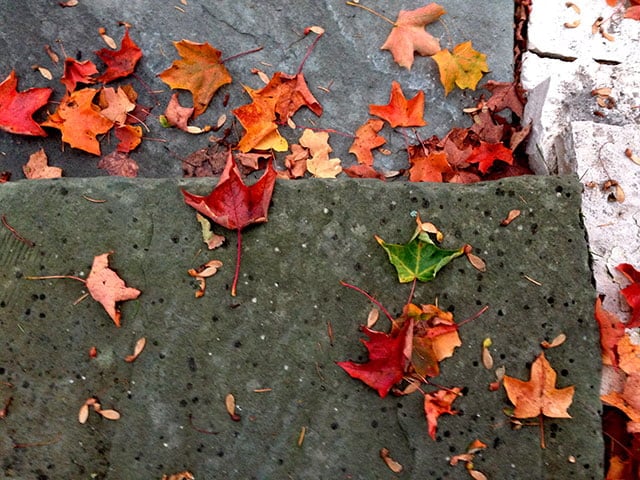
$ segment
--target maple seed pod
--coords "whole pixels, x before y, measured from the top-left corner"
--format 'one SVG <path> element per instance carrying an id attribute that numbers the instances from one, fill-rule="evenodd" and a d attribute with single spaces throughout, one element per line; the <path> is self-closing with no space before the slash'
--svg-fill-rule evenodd
<path id="1" fill-rule="evenodd" d="M 103 418 L 114 421 L 120 419 L 120 415 L 117 411 L 110 409 L 106 409 L 108 410 L 100 410 L 96 413 L 99 413 Z"/>
<path id="2" fill-rule="evenodd" d="M 131 355 L 127 355 L 124 360 L 129 363 L 135 361 L 142 352 L 143 351 L 146 344 L 146 339 L 147 338 L 143 337 L 137 341 L 135 346 L 134 349 L 134 353 Z"/>
<path id="3" fill-rule="evenodd" d="M 89 406 L 85 402 L 81 407 L 81 408 L 78 415 L 78 419 L 79 423 L 83 424 L 87 421 L 89 414 Z"/>
<path id="4" fill-rule="evenodd" d="M 227 412 L 232 420 L 237 422 L 241 419 L 240 415 L 235 412 L 236 407 L 234 395 L 230 393 L 225 397 L 225 404 Z"/>
<path id="5" fill-rule="evenodd" d="M 503 226 L 507 226 L 521 214 L 521 211 L 517 209 L 512 209 L 514 210 L 510 210 L 507 216 L 504 220 L 501 221 L 500 225 Z"/>
<path id="6" fill-rule="evenodd" d="M 581 23 L 579 19 L 572 22 L 565 22 L 564 25 L 565 28 L 570 28 L 570 29 L 578 27 L 580 24 Z"/>

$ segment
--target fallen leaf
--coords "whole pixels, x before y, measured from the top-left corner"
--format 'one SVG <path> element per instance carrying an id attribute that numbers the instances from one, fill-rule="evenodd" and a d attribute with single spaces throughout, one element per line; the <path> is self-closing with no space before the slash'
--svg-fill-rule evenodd
<path id="1" fill-rule="evenodd" d="M 512 165 L 514 160 L 512 151 L 500 143 L 493 143 L 481 142 L 479 146 L 474 148 L 471 154 L 467 159 L 467 163 L 477 163 L 481 173 L 486 174 L 494 164 L 496 160 L 500 160 L 508 164 Z"/>
<path id="2" fill-rule="evenodd" d="M 541 346 L 546 349 L 553 348 L 557 347 L 563 344 L 566 340 L 566 335 L 562 333 L 558 335 L 550 342 L 546 341 L 541 342 Z"/>
<path id="3" fill-rule="evenodd" d="M 423 7 L 413 10 L 400 10 L 393 28 L 381 49 L 390 51 L 395 61 L 402 67 L 411 69 L 414 59 L 414 52 L 422 56 L 431 56 L 440 50 L 440 42 L 425 30 L 425 26 L 436 21 L 446 12 L 443 7 L 434 2 Z"/>
<path id="4" fill-rule="evenodd" d="M 203 241 L 207 246 L 210 251 L 217 248 L 223 244 L 225 240 L 225 237 L 220 235 L 215 234 L 212 230 L 210 221 L 199 213 L 196 212 L 196 219 L 201 225 Z"/>
<path id="5" fill-rule="evenodd" d="M 392 334 L 388 334 L 370 329 L 365 326 L 359 328 L 370 340 L 361 340 L 369 352 L 369 357 L 367 363 L 357 363 L 350 361 L 337 362 L 337 364 L 353 378 L 357 378 L 378 392 L 379 396 L 385 398 L 393 386 L 403 379 L 409 360 L 405 354 L 407 344 L 411 345 L 412 322 L 408 321 Z"/>
<path id="6" fill-rule="evenodd" d="M 632 311 L 630 320 L 625 324 L 626 328 L 640 327 L 640 271 L 636 270 L 631 264 L 624 263 L 619 265 L 615 268 L 620 272 L 632 283 L 628 286 L 622 289 L 621 292 Z"/>
<path id="7" fill-rule="evenodd" d="M 395 266 L 400 283 L 407 283 L 416 279 L 423 282 L 429 281 L 436 277 L 437 272 L 455 258 L 464 254 L 464 246 L 457 250 L 449 250 L 438 247 L 431 239 L 427 233 L 418 228 L 408 243 L 404 244 L 389 244 L 376 235 L 375 238 L 388 254 L 390 262 Z"/>
<path id="8" fill-rule="evenodd" d="M 168 475 L 163 475 L 161 480 L 195 480 L 194 476 L 191 472 L 187 471 L 183 471 L 175 474 Z"/>
<path id="9" fill-rule="evenodd" d="M 385 138 L 377 134 L 382 128 L 384 124 L 383 120 L 369 119 L 366 123 L 358 128 L 355 133 L 355 138 L 348 152 L 353 153 L 356 157 L 359 164 L 363 164 L 373 166 L 374 160 L 372 150 L 386 144 Z"/>
<path id="10" fill-rule="evenodd" d="M 493 80 L 489 80 L 484 84 L 483 88 L 489 90 L 492 94 L 485 104 L 491 111 L 497 113 L 507 108 L 520 118 L 523 118 L 524 106 L 521 94 L 518 93 L 522 87 L 516 82 L 498 82 Z"/>
<path id="11" fill-rule="evenodd" d="M 450 178 L 454 171 L 448 161 L 447 153 L 443 151 L 437 152 L 431 152 L 425 155 L 425 149 L 420 145 L 417 146 L 410 146 L 408 149 L 410 166 L 409 171 L 409 180 L 412 182 L 443 182 L 446 178 Z"/>
<path id="12" fill-rule="evenodd" d="M 207 43 L 197 43 L 186 40 L 182 40 L 173 43 L 182 59 L 173 61 L 172 66 L 158 75 L 161 80 L 173 89 L 182 89 L 190 91 L 193 97 L 194 119 L 202 114 L 207 108 L 212 98 L 219 88 L 226 84 L 231 83 L 232 79 L 224 64 L 220 62 L 222 53 Z"/>
<path id="13" fill-rule="evenodd" d="M 343 168 L 343 172 L 348 176 L 354 178 L 374 178 L 382 181 L 386 181 L 386 176 L 371 166 L 363 164 L 359 164 L 352 166 Z"/>
<path id="14" fill-rule="evenodd" d="M 308 148 L 312 157 L 306 161 L 307 170 L 317 178 L 335 178 L 342 170 L 340 158 L 329 158 L 329 155 L 332 150 L 328 143 L 329 135 L 327 132 L 315 132 L 306 128 L 299 140 L 301 146 Z"/>
<path id="15" fill-rule="evenodd" d="M 453 54 L 446 49 L 440 51 L 434 54 L 432 58 L 435 60 L 439 68 L 441 82 L 445 89 L 445 95 L 448 95 L 456 86 L 461 89 L 468 88 L 474 90 L 485 72 L 490 72 L 486 62 L 486 55 L 477 51 L 472 48 L 472 42 L 468 41 L 454 47 Z"/>
<path id="16" fill-rule="evenodd" d="M 62 177 L 62 169 L 58 167 L 52 167 L 47 164 L 47 157 L 44 149 L 41 149 L 31 155 L 30 156 L 28 162 L 23 167 L 23 171 L 27 179 L 34 179 L 57 178 Z"/>
<path id="17" fill-rule="evenodd" d="M 62 133 L 62 141 L 67 143 L 73 147 L 100 156 L 100 146 L 96 137 L 112 128 L 113 122 L 102 116 L 99 107 L 92 102 L 98 90 L 86 88 L 72 92 L 62 100 L 56 111 L 47 118 L 41 125 L 59 129 Z"/>
<path id="18" fill-rule="evenodd" d="M 106 87 L 100 90 L 99 102 L 102 107 L 100 114 L 114 123 L 120 126 L 125 124 L 128 113 L 133 111 L 135 108 L 135 103 L 131 102 L 126 92 L 119 86 L 117 90 L 111 87 Z"/>
<path id="19" fill-rule="evenodd" d="M 105 253 L 95 257 L 90 271 L 86 281 L 86 286 L 88 291 L 92 298 L 100 303 L 118 328 L 120 327 L 121 319 L 121 313 L 117 304 L 123 301 L 137 299 L 141 292 L 137 289 L 131 287 L 127 287 L 124 281 L 118 276 L 116 272 L 109 268 L 109 262 L 108 258 L 111 253 Z"/>
<path id="20" fill-rule="evenodd" d="M 133 354 L 129 355 L 128 355 L 124 358 L 125 362 L 130 363 L 134 362 L 137 359 L 144 349 L 146 344 L 146 338 L 144 337 L 140 337 L 142 338 L 138 339 L 135 345 Z"/>
<path id="21" fill-rule="evenodd" d="M 64 67 L 63 74 L 61 78 L 61 83 L 67 88 L 67 93 L 71 93 L 75 90 L 78 83 L 87 84 L 92 84 L 96 82 L 96 79 L 92 77 L 98 73 L 96 65 L 92 62 L 88 60 L 80 62 L 72 58 L 66 58 L 64 62 Z"/>
<path id="22" fill-rule="evenodd" d="M 232 296 L 236 295 L 237 282 L 239 275 L 241 244 L 241 232 L 247 225 L 266 222 L 269 207 L 277 174 L 270 160 L 265 171 L 257 182 L 250 186 L 245 185 L 240 177 L 237 165 L 230 151 L 229 153 L 226 166 L 217 185 L 208 196 L 199 196 L 182 190 L 185 203 L 214 222 L 230 230 L 236 230 L 238 237 L 238 252 L 235 276 L 231 291 Z"/>
<path id="23" fill-rule="evenodd" d="M 403 466 L 398 462 L 391 458 L 389 450 L 386 448 L 382 448 L 379 453 L 381 457 L 387 466 L 392 472 L 397 473 L 401 473 L 403 470 Z"/>
<path id="24" fill-rule="evenodd" d="M 137 163 L 133 159 L 129 157 L 128 153 L 119 151 L 115 151 L 102 157 L 96 167 L 107 171 L 109 175 L 127 177 L 137 177 L 139 168 Z"/>
<path id="25" fill-rule="evenodd" d="M 513 416 L 522 419 L 537 417 L 543 415 L 553 418 L 572 418 L 566 410 L 572 404 L 575 387 L 571 386 L 560 389 L 555 388 L 557 374 L 545 357 L 544 353 L 540 353 L 531 366 L 530 381 L 524 381 L 505 375 L 503 379 L 503 383 L 509 399 L 515 407 Z"/>
<path id="26" fill-rule="evenodd" d="M 167 106 L 164 115 L 170 126 L 174 126 L 184 131 L 187 131 L 189 119 L 192 117 L 194 111 L 194 107 L 183 107 L 179 102 L 178 93 L 174 93 L 171 98 Z"/>
<path id="27" fill-rule="evenodd" d="M 640 20 L 640 5 L 635 5 L 629 7 L 625 10 L 624 17 L 627 18 L 635 20 Z"/>
<path id="28" fill-rule="evenodd" d="M 619 357 L 619 366 L 627 375 L 640 374 L 640 345 L 635 344 L 631 341 L 631 337 L 629 335 L 625 335 L 617 342 L 617 350 Z"/>
<path id="29" fill-rule="evenodd" d="M 434 441 L 436 438 L 438 419 L 441 415 L 446 414 L 454 415 L 458 412 L 452 409 L 453 402 L 458 398 L 462 389 L 458 387 L 455 387 L 451 389 L 440 389 L 435 392 L 424 395 L 424 409 L 427 421 L 429 435 Z"/>
<path id="30" fill-rule="evenodd" d="M 267 97 L 256 96 L 255 91 L 245 86 L 245 89 L 253 99 L 252 103 L 244 105 L 233 110 L 232 112 L 238 119 L 246 131 L 236 147 L 242 152 L 248 152 L 251 150 L 267 150 L 272 149 L 276 151 L 286 151 L 288 147 L 288 142 L 281 136 L 276 123 L 275 109 L 276 99 Z"/>
<path id="31" fill-rule="evenodd" d="M 117 79 L 126 77 L 133 73 L 137 63 L 143 57 L 141 49 L 130 39 L 128 27 L 122 39 L 120 50 L 115 51 L 108 49 L 101 49 L 95 52 L 98 57 L 107 65 L 107 69 L 101 76 L 97 78 L 97 82 L 108 83 Z"/>
<path id="32" fill-rule="evenodd" d="M 404 127 L 418 127 L 427 125 L 423 118 L 424 114 L 424 93 L 421 89 L 413 98 L 407 100 L 398 82 L 392 81 L 390 100 L 387 105 L 369 105 L 369 112 L 370 114 L 381 118 L 389 123 L 391 127 L 395 128 L 399 126 Z"/>
<path id="33" fill-rule="evenodd" d="M 8 77 L 0 83 L 0 129 L 10 133 L 16 134 L 38 136 L 48 136 L 45 132 L 32 117 L 35 112 L 46 104 L 52 92 L 51 88 L 32 88 L 22 92 L 17 91 L 18 80 L 14 70 L 12 70 Z"/>
<path id="34" fill-rule="evenodd" d="M 276 121 L 283 123 L 287 123 L 294 114 L 303 106 L 307 106 L 315 115 L 320 116 L 323 112 L 323 108 L 310 91 L 302 73 L 294 75 L 290 75 L 280 72 L 276 72 L 265 87 L 252 93 L 252 99 L 257 96 L 272 99 L 274 106 L 274 112 L 276 116 Z"/>
<path id="35" fill-rule="evenodd" d="M 125 154 L 130 152 L 139 146 L 142 140 L 143 131 L 142 127 L 125 124 L 126 125 L 117 126 L 114 131 L 116 138 L 118 138 L 119 142 L 116 148 L 117 151 Z M 137 166 L 136 171 L 137 173 Z"/>
<path id="36" fill-rule="evenodd" d="M 298 144 L 291 144 L 291 153 L 285 157 L 285 168 L 286 166 L 290 178 L 303 178 L 307 170 L 307 166 L 306 163 L 310 155 L 309 150 Z"/>

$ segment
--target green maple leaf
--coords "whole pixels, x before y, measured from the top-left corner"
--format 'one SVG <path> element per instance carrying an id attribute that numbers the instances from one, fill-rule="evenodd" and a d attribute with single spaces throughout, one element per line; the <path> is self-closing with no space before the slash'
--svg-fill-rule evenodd
<path id="1" fill-rule="evenodd" d="M 400 283 L 407 283 L 416 279 L 423 282 L 433 280 L 438 271 L 454 259 L 464 254 L 464 246 L 456 250 L 442 249 L 433 242 L 427 233 L 418 228 L 410 241 L 405 244 L 388 244 L 376 234 L 375 238 L 388 254 L 390 262 L 396 267 Z"/>

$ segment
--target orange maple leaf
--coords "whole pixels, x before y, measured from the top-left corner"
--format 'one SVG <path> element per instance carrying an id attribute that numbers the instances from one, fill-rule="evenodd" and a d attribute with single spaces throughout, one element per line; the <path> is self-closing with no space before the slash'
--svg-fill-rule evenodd
<path id="1" fill-rule="evenodd" d="M 505 375 L 503 379 L 503 383 L 509 399 L 515 407 L 514 412 L 514 417 L 522 419 L 537 417 L 541 415 L 554 418 L 572 418 L 566 410 L 572 404 L 575 387 L 571 386 L 560 389 L 555 388 L 557 375 L 542 352 L 531 365 L 530 381 L 524 381 Z"/>
<path id="2" fill-rule="evenodd" d="M 315 98 L 309 89 L 302 73 L 294 75 L 290 75 L 280 72 L 276 72 L 265 87 L 252 93 L 252 97 L 258 96 L 272 98 L 275 100 L 274 109 L 277 121 L 281 123 L 285 123 L 303 106 L 307 106 L 315 115 L 320 116 L 323 112 L 323 108 Z"/>
<path id="3" fill-rule="evenodd" d="M 435 392 L 424 395 L 424 409 L 427 421 L 429 435 L 434 441 L 436 437 L 437 423 L 439 416 L 446 414 L 454 415 L 458 412 L 452 409 L 453 402 L 460 396 L 461 389 L 462 388 L 457 387 L 447 390 L 441 389 Z"/>
<path id="4" fill-rule="evenodd" d="M 404 127 L 416 127 L 428 125 L 423 119 L 424 113 L 424 93 L 421 89 L 413 98 L 407 100 L 402 91 L 400 84 L 395 81 L 392 82 L 389 105 L 369 105 L 369 114 L 377 116 L 385 120 L 394 128 L 399 126 Z"/>
<path id="5" fill-rule="evenodd" d="M 612 313 L 604 309 L 602 305 L 603 297 L 599 296 L 596 300 L 595 309 L 595 318 L 598 323 L 600 332 L 600 341 L 602 358 L 603 364 L 618 367 L 618 355 L 617 350 L 619 341 L 625 336 L 625 325 Z"/>
<path id="6" fill-rule="evenodd" d="M 173 61 L 172 66 L 158 75 L 162 81 L 174 89 L 182 89 L 190 91 L 193 96 L 194 118 L 202 114 L 206 109 L 217 90 L 224 85 L 232 82 L 231 76 L 221 61 L 221 52 L 213 47 L 208 43 L 197 43 L 186 40 L 182 40 L 173 43 L 182 59 Z"/>
<path id="7" fill-rule="evenodd" d="M 422 56 L 431 56 L 440 50 L 439 40 L 435 38 L 425 30 L 425 26 L 438 20 L 440 16 L 446 13 L 443 7 L 435 3 L 432 3 L 423 7 L 409 11 L 401 10 L 391 32 L 380 49 L 391 51 L 395 62 L 410 70 L 414 60 L 414 51 Z"/>
<path id="8" fill-rule="evenodd" d="M 118 152 L 127 153 L 133 150 L 139 146 L 142 140 L 143 131 L 142 127 L 129 125 L 127 124 L 115 128 L 115 134 L 119 141 L 119 142 L 116 148 Z"/>
<path id="9" fill-rule="evenodd" d="M 356 157 L 359 164 L 373 166 L 374 160 L 372 150 L 386 143 L 386 139 L 378 134 L 384 124 L 383 120 L 373 119 L 369 119 L 366 123 L 358 128 L 355 133 L 355 138 L 348 152 L 353 153 Z"/>
<path id="10" fill-rule="evenodd" d="M 123 125 L 127 119 L 127 114 L 135 109 L 135 104 L 129 98 L 125 90 L 120 87 L 117 88 L 117 90 L 111 87 L 105 87 L 100 91 L 99 102 L 102 107 L 100 114 L 104 117 L 119 125 Z"/>
<path id="11" fill-rule="evenodd" d="M 245 86 L 245 89 L 253 99 L 252 103 L 241 106 L 232 111 L 246 131 L 236 147 L 242 152 L 247 152 L 251 150 L 267 150 L 272 149 L 276 151 L 286 151 L 288 147 L 288 143 L 286 139 L 281 136 L 278 130 L 278 126 L 275 122 L 275 106 L 277 99 L 273 97 L 264 97 L 256 94 L 255 90 Z"/>
<path id="12" fill-rule="evenodd" d="M 443 182 L 445 177 L 455 173 L 448 161 L 448 157 L 447 153 L 443 151 L 439 152 L 430 152 L 427 154 L 422 147 L 421 145 L 408 147 L 409 159 L 411 166 L 409 170 L 409 180 L 413 182 Z"/>
<path id="13" fill-rule="evenodd" d="M 58 178 L 62 176 L 62 169 L 58 167 L 52 167 L 47 164 L 47 157 L 45 152 L 42 148 L 30 156 L 28 162 L 23 167 L 23 171 L 27 179 Z"/>
<path id="14" fill-rule="evenodd" d="M 73 147 L 100 156 L 100 146 L 96 136 L 105 133 L 113 126 L 113 122 L 101 115 L 99 107 L 91 102 L 99 90 L 86 88 L 72 92 L 62 100 L 56 111 L 47 118 L 41 125 L 59 129 L 62 134 L 62 141 L 68 143 Z"/>
<path id="15" fill-rule="evenodd" d="M 33 120 L 32 116 L 36 111 L 46 104 L 52 92 L 51 88 L 32 88 L 22 92 L 17 92 L 18 80 L 14 70 L 12 70 L 8 77 L 0 83 L 0 129 L 4 130 L 10 133 L 17 134 L 37 136 L 47 136 L 47 133 Z"/>
<path id="16" fill-rule="evenodd" d="M 456 85 L 459 89 L 469 88 L 474 90 L 485 72 L 489 71 L 486 61 L 486 55 L 477 51 L 472 48 L 472 42 L 468 41 L 454 47 L 453 54 L 446 49 L 440 51 L 434 54 L 433 58 L 436 62 L 439 68 L 441 82 L 445 89 L 445 95 L 451 92 Z"/>
<path id="17" fill-rule="evenodd" d="M 124 281 L 118 276 L 116 272 L 109 268 L 109 263 L 108 258 L 111 253 L 105 253 L 95 257 L 89 274 L 86 280 L 86 286 L 92 298 L 100 303 L 118 328 L 120 326 L 121 312 L 117 307 L 116 303 L 137 298 L 141 292 L 135 288 L 127 287 Z"/>

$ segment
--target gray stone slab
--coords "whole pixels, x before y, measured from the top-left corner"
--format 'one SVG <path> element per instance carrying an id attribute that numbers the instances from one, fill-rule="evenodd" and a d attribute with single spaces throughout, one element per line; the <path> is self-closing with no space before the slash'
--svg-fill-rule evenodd
<path id="1" fill-rule="evenodd" d="M 595 293 L 591 283 L 585 234 L 580 219 L 580 185 L 574 177 L 521 177 L 470 186 L 343 181 L 278 182 L 268 223 L 246 231 L 241 281 L 237 298 L 229 295 L 236 243 L 206 254 L 192 210 L 182 203 L 179 187 L 206 194 L 212 180 L 76 179 L 6 183 L 0 187 L 0 211 L 17 231 L 36 244 L 31 248 L 0 227 L 0 400 L 13 396 L 8 416 L 0 421 L 0 463 L 4 478 L 160 478 L 162 474 L 188 469 L 199 478 L 216 479 L 369 479 L 394 477 L 377 455 L 383 446 L 406 468 L 401 478 L 469 478 L 463 467 L 450 467 L 447 459 L 477 437 L 490 445 L 474 462 L 490 479 L 601 479 L 603 453 L 598 392 L 600 373 L 598 335 L 592 310 Z M 436 442 L 428 438 L 419 394 L 381 399 L 365 385 L 347 376 L 334 361 L 367 359 L 357 333 L 371 306 L 364 297 L 339 285 L 341 279 L 366 289 L 397 315 L 407 298 L 410 286 L 397 284 L 393 268 L 372 235 L 394 242 L 406 242 L 414 227 L 413 211 L 432 221 L 446 233 L 445 247 L 471 243 L 488 263 L 487 273 L 480 273 L 462 258 L 443 269 L 433 283 L 417 285 L 416 302 L 436 301 L 461 321 L 489 304 L 489 312 L 460 328 L 463 346 L 443 363 L 438 384 L 466 387 L 465 395 L 454 404 L 461 414 L 441 417 Z M 570 420 L 546 420 L 547 450 L 540 449 L 538 427 L 513 430 L 502 409 L 508 405 L 504 391 L 489 392 L 487 386 L 495 378 L 480 362 L 481 341 L 491 336 L 496 365 L 505 365 L 508 374 L 525 380 L 542 341 L 566 333 L 567 343 L 546 353 L 558 374 L 558 386 L 576 385 Z M 143 291 L 138 300 L 123 304 L 123 327 L 117 329 L 98 304 L 88 299 L 74 306 L 83 286 L 71 280 L 27 281 L 26 275 L 87 274 L 94 255 L 113 250 L 112 264 L 127 282 Z M 186 271 L 212 257 L 225 263 L 202 299 L 194 299 L 194 285 Z M 92 415 L 85 426 L 76 421 L 80 405 L 92 394 L 123 417 L 115 423 Z M 224 396 L 231 391 L 237 399 L 242 421 L 232 422 L 224 408 Z M 140 336 L 147 337 L 147 347 L 135 364 L 122 361 Z M 507 228 L 498 225 L 513 207 L 523 214 Z M 296 445 L 302 426 L 307 428 L 303 446 Z M 96 345 L 99 356 L 90 360 L 87 351 Z M 329 322 L 334 332 L 333 346 L 326 331 Z M 84 197 L 106 200 L 94 204 Z"/>
<path id="2" fill-rule="evenodd" d="M 122 34 L 117 21 L 132 23 L 131 36 L 145 54 L 136 71 L 138 78 L 130 78 L 114 84 L 131 83 L 139 94 L 139 103 L 153 108 L 145 140 L 132 156 L 140 165 L 140 175 L 148 177 L 182 176 L 181 159 L 208 144 L 208 135 L 195 136 L 158 126 L 157 116 L 163 113 L 171 94 L 167 86 L 156 77 L 178 57 L 171 42 L 185 38 L 197 42 L 208 42 L 229 56 L 263 45 L 261 52 L 239 58 L 227 64 L 235 83 L 223 87 L 207 111 L 194 125 L 215 124 L 221 114 L 250 102 L 241 85 L 259 88 L 263 84 L 250 70 L 257 67 L 270 75 L 277 70 L 294 75 L 312 39 L 300 37 L 304 27 L 321 24 L 327 32 L 305 64 L 304 72 L 311 89 L 326 110 L 320 119 L 306 109 L 295 116 L 297 125 L 333 129 L 350 135 L 368 119 L 368 104 L 387 104 L 392 79 L 400 82 L 407 96 L 413 96 L 419 89 L 426 93 L 425 118 L 429 125 L 418 130 L 421 138 L 444 134 L 455 126 L 470 126 L 470 121 L 461 109 L 474 105 L 482 92 L 454 91 L 445 99 L 435 62 L 419 56 L 410 72 L 394 63 L 390 53 L 379 49 L 391 29 L 387 23 L 363 10 L 348 6 L 343 1 L 283 0 L 218 2 L 189 0 L 187 4 L 142 0 L 81 2 L 74 8 L 60 8 L 56 2 L 0 0 L 0 76 L 3 80 L 13 68 L 18 72 L 21 89 L 48 85 L 56 90 L 51 100 L 59 101 L 65 91 L 57 79 L 62 75 L 61 66 L 53 66 L 43 48 L 46 43 L 60 52 L 62 45 L 70 57 L 100 63 L 93 52 L 105 47 L 96 30 L 102 26 L 118 43 Z M 487 54 L 491 71 L 484 79 L 512 81 L 513 1 L 494 0 L 489 7 L 482 2 L 441 0 L 447 12 L 442 22 L 431 25 L 428 30 L 441 40 L 441 45 L 451 50 L 456 44 L 471 40 L 476 49 Z M 100 176 L 106 173 L 97 169 L 97 157 L 66 147 L 62 153 L 59 133 L 53 130 L 48 138 L 28 138 L 0 132 L 0 170 L 11 170 L 14 179 L 23 178 L 21 167 L 33 152 L 44 146 L 52 164 L 63 168 L 66 176 Z M 394 19 L 400 9 L 414 9 L 426 4 L 420 1 L 386 2 L 377 0 L 366 5 Z M 352 138 L 332 134 L 330 143 L 345 165 L 354 164 L 355 158 L 347 152 Z M 382 133 L 390 140 L 387 147 L 395 153 L 406 148 L 404 136 L 385 127 Z M 380 166 L 393 169 L 405 167 L 405 154 L 389 156 L 379 155 Z M 48 82 L 30 68 L 35 64 L 50 68 L 55 80 Z M 283 127 L 283 135 L 296 142 L 302 132 Z M 109 154 L 115 147 L 115 140 L 103 140 L 103 151 Z M 191 96 L 183 94 L 180 101 L 188 106 Z M 222 105 L 226 93 L 230 95 L 228 107 Z M 330 87 L 330 94 L 319 87 Z"/>

